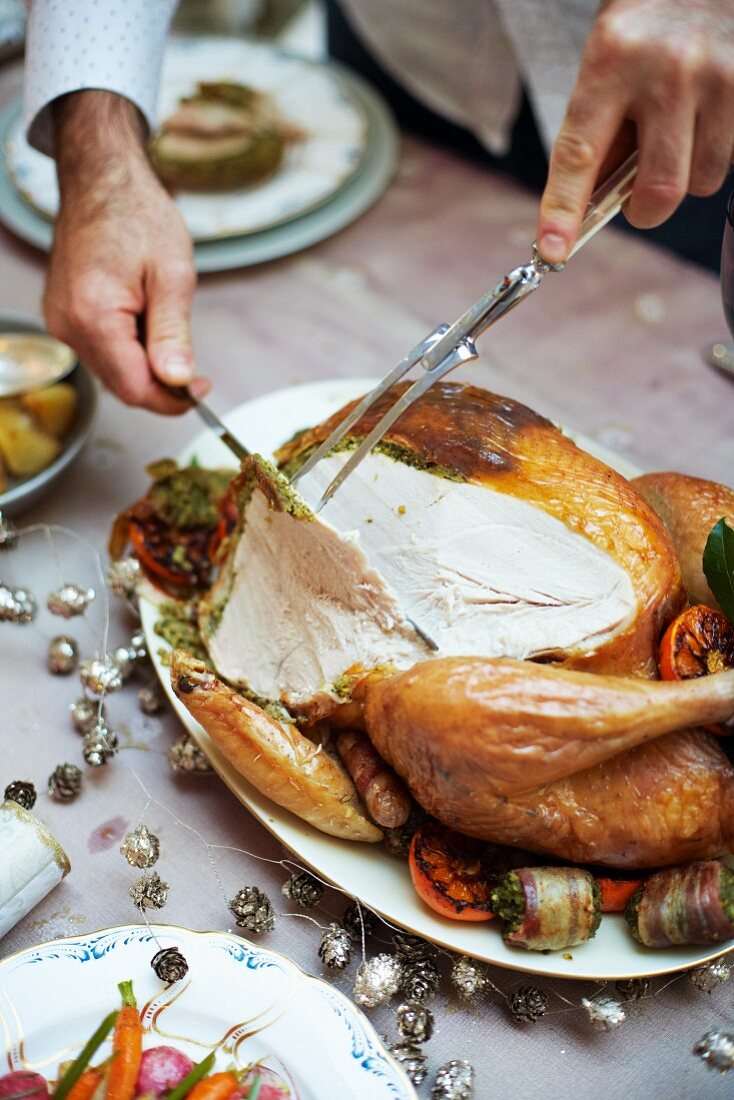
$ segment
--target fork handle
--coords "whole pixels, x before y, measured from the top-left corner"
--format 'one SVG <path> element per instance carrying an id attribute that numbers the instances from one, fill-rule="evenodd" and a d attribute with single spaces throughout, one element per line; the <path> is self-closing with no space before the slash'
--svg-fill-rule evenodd
<path id="1" fill-rule="evenodd" d="M 577 240 L 569 255 L 569 259 L 621 210 L 622 205 L 630 196 L 638 166 L 638 154 L 636 150 L 593 192 L 582 222 Z"/>

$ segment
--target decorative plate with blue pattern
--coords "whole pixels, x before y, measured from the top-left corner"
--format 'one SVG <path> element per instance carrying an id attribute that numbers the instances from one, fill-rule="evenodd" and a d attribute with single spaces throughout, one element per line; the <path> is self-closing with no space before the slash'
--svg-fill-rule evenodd
<path id="1" fill-rule="evenodd" d="M 172 1044 L 196 1061 L 217 1050 L 217 1069 L 259 1063 L 277 1073 L 288 1085 L 293 1100 L 416 1100 L 416 1093 L 401 1069 L 384 1049 L 370 1023 L 345 996 L 324 981 L 308 975 L 286 957 L 234 935 L 217 932 L 198 932 L 170 925 L 134 925 L 55 941 L 12 955 L 0 964 L 0 1019 L 9 1069 L 32 1069 L 54 1079 L 60 1062 L 75 1056 L 105 1015 L 118 1005 L 117 982 L 132 979 L 145 1030 L 144 1047 Z M 189 962 L 189 973 L 179 982 L 168 986 L 156 977 L 149 963 L 156 950 L 176 945 Z M 100 1062 L 108 1053 L 109 1039 L 98 1055 Z"/>

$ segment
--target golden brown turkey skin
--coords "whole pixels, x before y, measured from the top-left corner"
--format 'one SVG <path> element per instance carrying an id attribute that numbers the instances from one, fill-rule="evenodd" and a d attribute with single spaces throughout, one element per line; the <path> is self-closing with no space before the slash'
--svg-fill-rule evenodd
<path id="1" fill-rule="evenodd" d="M 648 501 L 666 526 L 679 560 L 684 581 L 691 604 L 701 603 L 715 608 L 719 606 L 710 590 L 702 568 L 702 557 L 708 534 L 716 523 L 723 517 L 734 528 L 734 490 L 719 483 L 672 472 L 661 472 L 642 475 L 631 482 Z"/>
<path id="2" fill-rule="evenodd" d="M 630 868 L 656 866 L 719 855 L 734 838 L 734 770 L 710 734 L 678 728 L 734 713 L 734 672 L 683 683 L 653 683 L 560 670 L 527 662 L 457 659 L 428 661 L 398 676 L 366 686 L 365 718 L 373 744 L 403 778 L 419 803 L 442 822 L 466 834 L 497 843 L 511 844 L 575 861 Z"/>
<path id="3" fill-rule="evenodd" d="M 682 606 L 685 598 L 678 561 L 669 537 L 659 517 L 628 481 L 575 446 L 551 422 L 521 404 L 469 385 L 447 382 L 436 385 L 398 420 L 382 441 L 384 446 L 396 448 L 404 459 L 428 468 L 437 467 L 451 475 L 524 500 L 554 517 L 614 558 L 629 576 L 638 602 L 637 613 L 607 642 L 579 653 L 559 655 L 559 661 L 568 667 L 628 675 L 655 676 L 655 649 L 662 630 Z M 298 464 L 342 419 L 350 405 L 322 424 L 306 432 L 282 448 L 278 455 L 280 465 Z M 388 392 L 358 424 L 352 436 L 362 439 L 406 386 L 400 385 Z"/>

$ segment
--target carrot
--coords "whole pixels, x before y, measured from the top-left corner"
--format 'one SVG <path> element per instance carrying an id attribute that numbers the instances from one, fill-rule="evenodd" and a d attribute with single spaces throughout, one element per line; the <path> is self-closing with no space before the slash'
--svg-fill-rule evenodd
<path id="1" fill-rule="evenodd" d="M 134 995 L 131 980 L 118 984 L 123 1004 L 118 1016 L 112 1040 L 113 1055 L 105 1090 L 105 1100 L 133 1100 L 142 1056 L 142 1027 Z"/>
<path id="2" fill-rule="evenodd" d="M 629 899 L 643 882 L 647 876 L 630 879 L 618 879 L 606 877 L 597 877 L 601 898 L 601 911 L 606 913 L 611 912 L 623 912 Z"/>
<path id="3" fill-rule="evenodd" d="M 197 1083 L 188 1095 L 188 1100 L 227 1100 L 239 1088 L 239 1081 L 233 1072 L 224 1071 L 215 1074 Z"/>
<path id="4" fill-rule="evenodd" d="M 104 1075 L 100 1069 L 90 1068 L 83 1072 L 79 1079 L 69 1092 L 67 1096 L 67 1100 L 91 1100 Z"/>

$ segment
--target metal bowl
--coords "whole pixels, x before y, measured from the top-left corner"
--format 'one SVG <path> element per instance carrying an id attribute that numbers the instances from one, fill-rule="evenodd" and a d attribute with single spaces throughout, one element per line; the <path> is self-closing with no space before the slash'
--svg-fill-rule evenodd
<path id="1" fill-rule="evenodd" d="M 57 458 L 39 474 L 23 479 L 10 479 L 10 486 L 5 493 L 0 493 L 0 510 L 7 515 L 15 515 L 37 503 L 54 485 L 78 456 L 89 438 L 97 402 L 96 388 L 90 374 L 82 364 L 78 362 L 65 379 L 76 387 L 78 396 L 77 410 L 73 425 L 63 442 L 63 449 Z M 36 320 L 28 316 L 2 312 L 0 316 L 0 332 L 12 332 L 45 333 L 44 327 Z"/>

